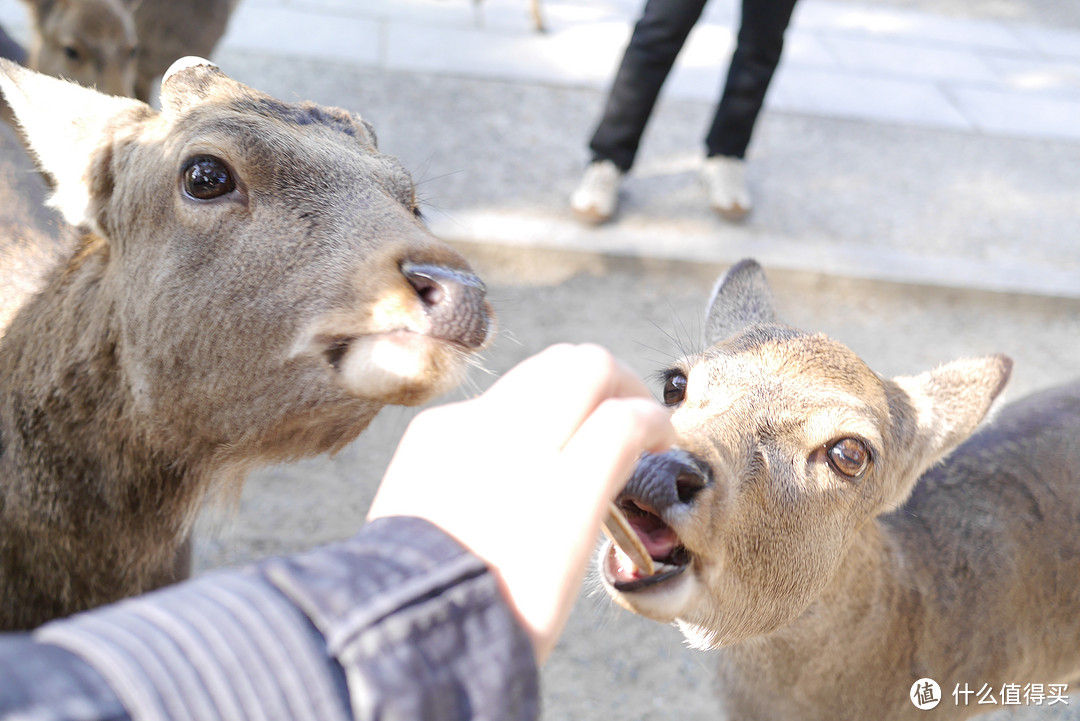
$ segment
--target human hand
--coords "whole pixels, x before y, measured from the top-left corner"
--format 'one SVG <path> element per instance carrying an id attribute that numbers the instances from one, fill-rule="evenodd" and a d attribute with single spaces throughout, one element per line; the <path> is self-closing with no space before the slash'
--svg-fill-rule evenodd
<path id="1" fill-rule="evenodd" d="M 426 410 L 412 422 L 403 437 L 374 500 L 368 518 L 402 515 L 422 517 L 438 525 L 486 562 L 531 639 L 539 662 L 546 660 L 568 618 L 609 503 L 625 483 L 641 453 L 666 451 L 676 440 L 668 411 L 651 399 L 643 382 L 602 348 L 592 345 L 557 345 L 521 363 L 476 399 Z"/>

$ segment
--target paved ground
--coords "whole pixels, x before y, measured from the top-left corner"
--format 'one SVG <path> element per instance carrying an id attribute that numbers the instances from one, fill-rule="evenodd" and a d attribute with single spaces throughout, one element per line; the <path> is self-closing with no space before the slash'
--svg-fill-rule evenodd
<path id="1" fill-rule="evenodd" d="M 720 222 L 706 209 L 696 178 L 701 142 L 729 50 L 735 13 L 732 0 L 711 2 L 667 85 L 630 182 L 619 221 L 598 231 L 582 229 L 568 217 L 565 201 L 585 161 L 585 144 L 639 3 L 634 0 L 545 2 L 549 33 L 533 33 L 520 0 L 485 0 L 479 22 L 465 1 L 352 3 L 247 0 L 220 55 L 239 71 L 247 52 L 260 59 L 267 52 L 337 62 L 374 72 L 366 76 L 298 64 L 289 78 L 257 61 L 245 74 L 286 94 L 298 87 L 366 113 L 381 130 L 385 147 L 417 168 L 434 207 L 428 215 L 443 237 L 730 263 L 750 251 L 770 266 L 943 285 L 1066 295 L 1080 294 L 1080 254 L 1068 232 L 1080 219 L 1080 22 L 1055 23 L 998 3 L 998 18 L 985 17 L 989 3 L 954 3 L 951 17 L 904 7 L 807 0 L 798 7 L 786 51 L 751 151 L 750 182 L 760 205 L 751 224 L 737 228 Z M 320 33 L 317 45 L 292 30 L 306 21 L 316 33 L 314 9 L 333 14 L 335 33 Z M 981 14 L 974 18 L 957 14 L 974 6 Z"/>
<path id="2" fill-rule="evenodd" d="M 916 372 L 959 355 L 1005 352 L 1017 359 L 1013 397 L 1074 377 L 1080 349 L 1080 39 L 1080 5 L 1052 0 L 886 0 L 876 4 L 802 0 L 780 73 L 750 151 L 750 181 L 759 205 L 748 224 L 730 227 L 709 214 L 695 179 L 700 144 L 731 36 L 732 0 L 714 0 L 660 103 L 616 222 L 595 231 L 575 225 L 564 206 L 585 159 L 584 146 L 638 2 L 634 0 L 546 1 L 549 32 L 540 36 L 529 28 L 525 0 L 486 0 L 478 13 L 464 0 L 245 0 L 217 58 L 229 74 L 285 99 L 308 98 L 358 111 L 375 124 L 384 151 L 401 156 L 417 177 L 432 227 L 461 247 L 489 283 L 503 329 L 481 372 L 453 399 L 482 388 L 517 361 L 555 341 L 601 341 L 646 375 L 698 340 L 703 301 L 716 275 L 737 258 L 755 255 L 768 267 L 782 308 L 793 325 L 825 331 L 850 345 L 884 374 Z M 715 719 L 709 654 L 687 651 L 676 631 L 617 611 L 604 598 L 584 594 L 564 642 L 544 671 L 545 719 Z M 355 531 L 393 446 L 414 411 L 391 409 L 341 454 L 256 473 L 234 514 L 207 513 L 197 547 L 199 569 L 308 547 Z M 1035 709 L 1002 718 L 1080 719 L 1080 691 L 1069 708 Z M 19 37 L 23 8 L 13 0 L 0 0 L 0 21 Z M 5 145 L 4 157 L 17 164 L 17 150 Z"/>

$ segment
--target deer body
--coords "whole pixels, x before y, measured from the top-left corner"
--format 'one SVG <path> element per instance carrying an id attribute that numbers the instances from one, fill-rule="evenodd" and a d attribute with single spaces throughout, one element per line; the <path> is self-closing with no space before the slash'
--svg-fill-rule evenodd
<path id="1" fill-rule="evenodd" d="M 680 451 L 644 458 L 619 501 L 662 566 L 657 578 L 643 577 L 610 547 L 601 556 L 603 582 L 617 602 L 652 619 L 676 622 L 695 646 L 717 649 L 720 699 L 730 719 L 917 719 L 928 713 L 912 703 L 911 686 L 926 677 L 940 684 L 942 698 L 932 717 L 959 719 L 997 708 L 953 698 L 954 689 L 992 687 L 998 700 L 1005 684 L 1066 684 L 1080 678 L 1080 449 L 1075 441 L 1080 422 L 1080 385 L 1049 391 L 1005 408 L 989 426 L 972 434 L 1006 381 L 1012 364 L 1003 357 L 956 361 L 919 376 L 885 379 L 872 372 L 849 350 L 824 336 L 802 333 L 776 322 L 765 278 L 755 263 L 743 262 L 718 286 L 709 315 L 711 349 L 668 370 L 666 392 L 680 436 Z"/>
<path id="2" fill-rule="evenodd" d="M 0 85 L 56 190 L 52 202 L 75 228 L 73 248 L 17 311 L 0 338 L 0 628 L 27 628 L 50 618 L 144 591 L 183 575 L 184 542 L 201 503 L 211 493 L 234 493 L 252 467 L 338 449 L 358 435 L 385 404 L 417 404 L 455 385 L 470 354 L 486 343 L 493 323 L 482 285 L 457 253 L 432 237 L 417 218 L 412 182 L 397 160 L 377 153 L 371 126 L 345 111 L 306 104 L 288 105 L 236 83 L 205 61 L 180 62 L 162 85 L 162 114 L 137 101 L 107 96 L 0 62 Z"/>

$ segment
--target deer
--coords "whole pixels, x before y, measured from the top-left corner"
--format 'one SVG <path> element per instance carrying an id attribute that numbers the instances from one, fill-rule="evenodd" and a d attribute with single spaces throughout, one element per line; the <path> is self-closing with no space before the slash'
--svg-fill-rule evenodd
<path id="1" fill-rule="evenodd" d="M 186 0 L 180 3 L 173 0 L 140 0 L 133 12 L 138 43 L 134 96 L 146 102 L 150 101 L 155 83 L 177 59 L 186 56 L 210 57 L 228 28 L 230 19 L 240 0 Z"/>
<path id="2" fill-rule="evenodd" d="M 615 502 L 649 556 L 646 562 L 608 541 L 598 555 L 599 582 L 616 604 L 646 618 L 678 626 L 691 646 L 713 652 L 718 668 L 718 696 L 727 718 L 741 721 L 919 719 L 934 705 L 929 718 L 961 719 L 1002 706 L 979 705 L 973 693 L 1019 693 L 1020 686 L 1057 690 L 1080 677 L 1080 383 L 1048 390 L 1000 408 L 997 401 L 1013 370 L 1006 355 L 958 359 L 917 375 L 885 377 L 876 373 L 848 347 L 824 335 L 805 332 L 781 323 L 767 278 L 758 263 L 747 259 L 733 266 L 715 286 L 704 321 L 706 350 L 680 359 L 663 372 L 663 403 L 670 407 L 679 441 L 671 451 L 643 456 Z"/>
<path id="3" fill-rule="evenodd" d="M 153 589 L 189 575 L 191 525 L 204 503 L 234 497 L 252 468 L 338 450 L 358 436 L 385 405 L 418 405 L 454 387 L 495 333 L 495 320 L 482 283 L 459 252 L 434 237 L 423 223 L 412 179 L 399 160 L 379 152 L 373 126 L 357 114 L 308 102 L 285 103 L 233 80 L 206 59 L 185 58 L 172 65 L 162 82 L 160 112 L 135 99 L 113 97 L 0 60 L 0 86 L 42 168 L 55 182 L 50 202 L 72 228 L 65 252 L 0 331 L 0 628 L 17 629 Z"/>
<path id="4" fill-rule="evenodd" d="M 176 59 L 185 56 L 210 56 L 226 29 L 239 0 L 53 0 L 23 0 L 30 13 L 31 41 L 26 64 L 34 70 L 74 81 L 112 95 L 135 97 L 150 102 L 155 83 Z"/>

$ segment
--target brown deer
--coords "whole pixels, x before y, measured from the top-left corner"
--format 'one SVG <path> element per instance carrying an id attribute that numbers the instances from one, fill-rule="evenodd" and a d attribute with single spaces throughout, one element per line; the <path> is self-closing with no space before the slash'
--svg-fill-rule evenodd
<path id="1" fill-rule="evenodd" d="M 1003 356 L 958 360 L 917 376 L 885 378 L 873 372 L 850 349 L 822 335 L 802 332 L 777 322 L 770 290 L 758 264 L 744 260 L 720 281 L 708 309 L 706 335 L 711 348 L 666 370 L 663 402 L 672 407 L 680 448 L 643 458 L 617 502 L 654 560 L 655 570 L 648 575 L 609 542 L 600 553 L 602 584 L 617 603 L 645 617 L 677 624 L 694 647 L 715 649 L 720 671 L 719 693 L 728 719 L 749 720 L 919 719 L 937 701 L 930 718 L 961 719 L 998 706 L 978 705 L 977 693 L 1018 694 L 1023 686 L 1049 691 L 1080 678 L 1080 384 L 1053 390 L 1007 406 L 986 428 L 976 431 L 1010 375 L 1011 361 Z"/>
<path id="2" fill-rule="evenodd" d="M 26 63 L 28 67 L 42 73 L 64 78 L 111 95 L 133 96 L 135 87 L 138 41 L 133 11 L 139 0 L 23 0 L 30 14 L 31 40 Z"/>
<path id="3" fill-rule="evenodd" d="M 133 96 L 148 103 L 155 82 L 176 59 L 185 56 L 209 56 L 226 30 L 229 19 L 239 0 L 23 0 L 31 14 L 32 38 L 27 60 L 28 67 L 41 72 L 71 80 L 111 95 Z"/>
<path id="4" fill-rule="evenodd" d="M 0 627 L 19 628 L 153 588 L 185 574 L 183 551 L 193 520 L 208 493 L 235 493 L 250 468 L 338 449 L 359 435 L 385 404 L 417 404 L 457 384 L 470 358 L 495 332 L 484 288 L 461 256 L 431 235 L 420 220 L 412 179 L 396 159 L 379 153 L 371 125 L 342 109 L 282 102 L 237 83 L 205 60 L 179 60 L 162 83 L 160 114 L 138 100 L 111 97 L 0 61 L 0 86 L 55 187 L 52 202 L 76 230 L 71 250 L 15 314 L 0 339 Z"/>
<path id="5" fill-rule="evenodd" d="M 134 9 L 134 19 L 138 44 L 134 96 L 146 102 L 150 99 L 154 84 L 178 58 L 186 56 L 210 57 L 227 29 L 230 18 L 240 0 L 141 0 Z"/>

